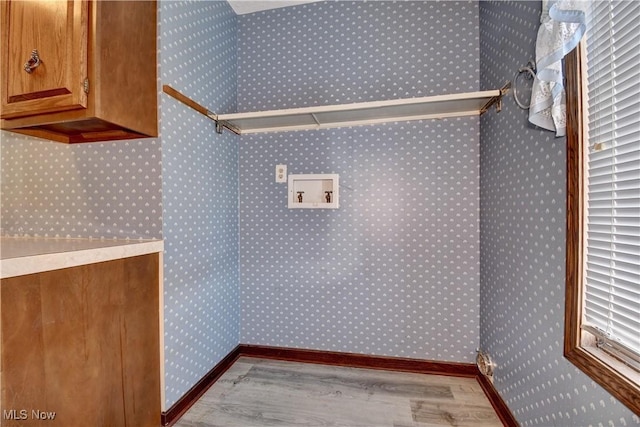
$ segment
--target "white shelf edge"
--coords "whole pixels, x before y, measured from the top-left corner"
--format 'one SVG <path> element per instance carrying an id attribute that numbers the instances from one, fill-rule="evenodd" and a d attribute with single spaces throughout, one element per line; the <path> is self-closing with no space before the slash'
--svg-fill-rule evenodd
<path id="1" fill-rule="evenodd" d="M 392 122 L 411 121 L 433 119 L 441 119 L 455 117 L 461 117 L 478 115 L 480 113 L 476 110 L 466 111 L 453 113 L 439 114 L 433 114 L 414 116 L 401 116 L 385 118 L 365 120 L 357 120 L 345 122 L 329 123 L 323 123 L 315 125 L 310 125 L 288 126 L 250 129 L 243 129 L 237 128 L 237 133 L 241 135 L 262 133 L 304 130 L 311 130 L 328 129 L 386 123 Z"/>
<path id="2" fill-rule="evenodd" d="M 273 117 L 292 115 L 297 115 L 328 112 L 335 112 L 349 110 L 376 108 L 391 106 L 396 106 L 449 101 L 479 99 L 489 99 L 501 95 L 501 90 L 484 91 L 444 95 L 389 100 L 342 104 L 284 109 L 260 111 L 254 112 L 222 114 L 217 115 L 218 120 L 226 120 Z"/>
<path id="3" fill-rule="evenodd" d="M 433 119 L 478 115 L 484 111 L 488 105 L 499 99 L 504 93 L 504 88 L 495 90 L 402 99 L 309 107 L 241 113 L 221 114 L 217 116 L 218 124 L 229 129 L 238 134 L 300 130 L 323 129 L 382 123 L 387 122 Z M 325 113 L 374 111 L 383 108 L 392 109 L 389 113 L 382 117 L 331 122 L 319 122 L 317 115 Z M 411 106 L 423 107 L 435 106 L 439 104 L 450 107 L 450 102 L 474 101 L 473 109 L 466 105 L 460 110 L 450 111 L 451 107 L 441 111 L 434 111 L 424 114 L 412 114 L 394 113 L 394 106 L 399 108 Z M 285 124 L 279 123 L 280 118 L 290 120 L 296 116 L 305 117 L 311 116 L 313 123 L 295 124 Z M 268 124 L 257 127 L 247 127 L 247 122 L 257 119 Z"/>

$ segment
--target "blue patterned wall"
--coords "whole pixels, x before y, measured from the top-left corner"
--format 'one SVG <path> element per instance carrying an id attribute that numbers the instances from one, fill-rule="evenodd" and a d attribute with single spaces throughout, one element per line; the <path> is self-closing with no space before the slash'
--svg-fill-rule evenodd
<path id="1" fill-rule="evenodd" d="M 505 100 L 501 114 L 485 114 L 481 120 L 481 209 L 481 265 L 480 332 L 482 348 L 489 351 L 497 363 L 494 384 L 522 425 L 559 426 L 628 426 L 640 424 L 640 419 L 567 361 L 563 356 L 565 253 L 565 217 L 566 155 L 564 138 L 556 139 L 552 133 L 532 128 L 527 121 L 527 112 L 518 108 L 511 96 Z M 541 8 L 540 2 L 518 1 L 480 2 L 481 85 L 485 89 L 496 87 L 513 78 L 513 73 L 535 55 L 535 43 Z"/>
<path id="2" fill-rule="evenodd" d="M 256 109 L 272 109 L 424 96 L 478 90 L 478 2 L 388 1 L 328 1 L 243 15 L 239 16 L 238 106 L 241 112 Z"/>
<path id="3" fill-rule="evenodd" d="M 239 343 L 238 222 L 238 145 L 236 136 L 227 132 L 221 135 L 215 134 L 215 123 L 164 94 L 161 105 L 162 172 L 163 182 L 163 221 L 165 245 L 164 261 L 165 335 L 165 402 L 168 409 Z M 160 6 L 161 80 L 217 113 L 236 110 L 236 16 L 227 2 L 177 2 L 161 1 Z"/>
<path id="4" fill-rule="evenodd" d="M 82 238 L 139 238 L 146 239 L 162 237 L 161 151 L 159 140 L 154 138 L 136 140 L 82 144 L 62 144 L 0 130 L 0 156 L 1 184 L 0 223 L 1 233 L 5 235 Z"/>
<path id="5" fill-rule="evenodd" d="M 247 343 L 455 361 L 472 362 L 479 339 L 478 118 L 469 118 L 369 126 L 322 131 L 303 131 L 240 137 L 240 233 L 242 324 L 241 342 Z M 240 111 L 393 98 L 478 90 L 478 2 L 324 2 L 239 16 L 238 101 Z M 341 194 L 339 210 L 288 210 L 285 184 L 274 183 L 275 165 L 287 164 L 289 173 L 340 173 Z"/>

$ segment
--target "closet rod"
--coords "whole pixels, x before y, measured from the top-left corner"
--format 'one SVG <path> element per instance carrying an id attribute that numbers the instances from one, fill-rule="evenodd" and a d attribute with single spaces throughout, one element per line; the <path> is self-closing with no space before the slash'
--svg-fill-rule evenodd
<path id="1" fill-rule="evenodd" d="M 209 118 L 217 123 L 217 115 L 209 110 L 205 107 L 190 98 L 168 85 L 163 85 L 163 92 L 164 92 L 175 99 Z"/>

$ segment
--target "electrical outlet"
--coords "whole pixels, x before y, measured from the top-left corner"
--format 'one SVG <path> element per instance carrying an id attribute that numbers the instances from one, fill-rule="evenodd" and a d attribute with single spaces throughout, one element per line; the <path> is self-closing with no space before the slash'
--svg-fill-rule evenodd
<path id="1" fill-rule="evenodd" d="M 286 183 L 287 181 L 287 166 L 285 165 L 278 165 L 276 166 L 276 170 L 275 179 L 276 183 Z"/>

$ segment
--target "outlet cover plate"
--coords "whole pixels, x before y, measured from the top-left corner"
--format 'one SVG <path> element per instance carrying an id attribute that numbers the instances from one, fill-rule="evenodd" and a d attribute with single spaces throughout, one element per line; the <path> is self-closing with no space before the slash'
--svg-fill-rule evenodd
<path id="1" fill-rule="evenodd" d="M 275 177 L 275 182 L 278 183 L 287 183 L 287 166 L 285 165 L 278 165 L 276 166 Z"/>

